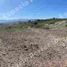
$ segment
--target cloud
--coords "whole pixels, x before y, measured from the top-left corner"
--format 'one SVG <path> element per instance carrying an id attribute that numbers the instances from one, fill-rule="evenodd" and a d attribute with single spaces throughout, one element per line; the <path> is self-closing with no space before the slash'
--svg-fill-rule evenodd
<path id="1" fill-rule="evenodd" d="M 62 14 L 59 14 L 58 17 L 60 18 L 66 18 L 67 16 L 67 12 L 66 12 Z"/>
<path id="2" fill-rule="evenodd" d="M 64 15 L 60 14 L 59 13 L 58 18 L 64 18 Z"/>

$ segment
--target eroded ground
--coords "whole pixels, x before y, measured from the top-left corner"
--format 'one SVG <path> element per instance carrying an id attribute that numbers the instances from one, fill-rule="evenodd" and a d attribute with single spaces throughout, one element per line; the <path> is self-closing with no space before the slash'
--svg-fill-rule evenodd
<path id="1" fill-rule="evenodd" d="M 29 30 L 25 30 L 20 32 L 0 32 L 0 67 L 67 67 L 67 33 L 66 29 L 62 30 L 52 30 L 36 29 L 27 29 Z"/>

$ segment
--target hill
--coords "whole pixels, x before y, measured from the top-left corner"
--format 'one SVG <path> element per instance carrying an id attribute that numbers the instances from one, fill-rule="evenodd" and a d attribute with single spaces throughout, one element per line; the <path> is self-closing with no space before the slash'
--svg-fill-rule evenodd
<path id="1" fill-rule="evenodd" d="M 0 23 L 0 31 L 11 31 L 12 32 L 12 31 L 21 31 L 25 29 L 28 29 L 28 28 L 40 28 L 40 29 L 64 29 L 64 28 L 67 28 L 67 19 L 52 18 L 52 19 L 34 19 L 34 20 L 27 20 L 27 21 L 26 20 L 24 21 L 23 20 L 15 20 L 14 21 L 12 20 L 12 21 L 10 21 L 10 22 L 9 21 L 7 23 Z M 9 22 L 9 23 L 8 23 Z"/>
<path id="2" fill-rule="evenodd" d="M 67 20 L 65 19 L 53 19 L 45 20 L 41 19 L 43 20 L 36 20 L 32 21 L 30 20 L 26 22 L 22 23 L 24 22 L 17 22 L 17 25 L 16 23 L 14 24 L 5 24 L 7 25 L 3 24 L 3 26 L 1 23 L 0 28 L 0 67 L 67 67 L 67 27 L 66 29 L 67 25 Z"/>

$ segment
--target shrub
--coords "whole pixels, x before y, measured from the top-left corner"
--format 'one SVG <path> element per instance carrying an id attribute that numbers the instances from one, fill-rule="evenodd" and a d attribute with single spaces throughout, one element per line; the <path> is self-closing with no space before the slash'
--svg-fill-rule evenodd
<path id="1" fill-rule="evenodd" d="M 67 27 L 67 24 L 64 26 Z"/>
<path id="2" fill-rule="evenodd" d="M 49 26 L 45 26 L 44 29 L 50 29 Z"/>

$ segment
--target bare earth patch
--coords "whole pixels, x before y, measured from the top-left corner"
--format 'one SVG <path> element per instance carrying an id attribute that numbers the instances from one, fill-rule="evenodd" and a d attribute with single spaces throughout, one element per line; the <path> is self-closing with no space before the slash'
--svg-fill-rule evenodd
<path id="1" fill-rule="evenodd" d="M 67 67 L 67 32 L 64 28 L 64 30 L 51 30 L 37 29 L 33 28 L 31 29 L 26 30 L 19 32 L 0 32 L 0 67 Z"/>

